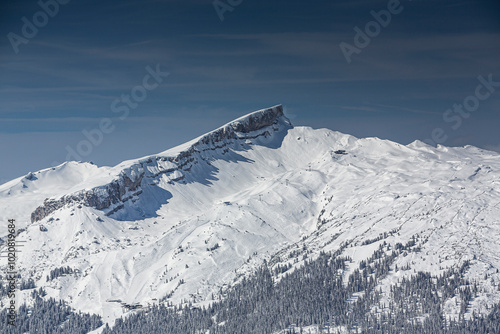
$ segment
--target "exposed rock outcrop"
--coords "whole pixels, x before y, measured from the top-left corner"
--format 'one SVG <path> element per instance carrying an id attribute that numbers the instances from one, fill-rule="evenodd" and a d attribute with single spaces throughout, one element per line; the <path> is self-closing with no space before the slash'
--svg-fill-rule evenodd
<path id="1" fill-rule="evenodd" d="M 75 203 L 79 203 L 86 206 L 95 208 L 100 210 L 108 208 L 112 205 L 127 200 L 123 196 L 128 193 L 133 192 L 139 188 L 144 175 L 144 171 L 133 179 L 124 173 L 120 174 L 119 178 L 105 185 L 88 190 L 84 190 L 68 195 L 62 197 L 58 199 L 46 199 L 42 205 L 35 209 L 35 210 L 31 215 L 31 221 L 34 222 L 41 220 L 56 210 L 68 204 Z"/>

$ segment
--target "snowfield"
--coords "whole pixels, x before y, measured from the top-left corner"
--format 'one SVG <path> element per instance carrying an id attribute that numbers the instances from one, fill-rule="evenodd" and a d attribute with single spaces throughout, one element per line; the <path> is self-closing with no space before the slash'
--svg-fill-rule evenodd
<path id="1" fill-rule="evenodd" d="M 479 283 L 481 293 L 470 303 L 468 313 L 476 312 L 487 313 L 490 306 L 500 301 L 500 154 L 468 146 L 463 148 L 433 147 L 417 141 L 406 146 L 377 138 L 358 138 L 330 130 L 294 127 L 284 115 L 280 105 L 244 116 L 188 143 L 155 155 L 124 162 L 114 167 L 99 167 L 88 163 L 68 162 L 56 167 L 42 170 L 0 185 L 0 221 L 15 218 L 18 228 L 24 228 L 17 239 L 26 241 L 17 261 L 22 279 L 34 278 L 37 287 L 44 287 L 49 296 L 64 299 L 75 309 L 102 315 L 105 322 L 111 323 L 126 311 L 120 303 L 148 305 L 163 302 L 180 303 L 190 301 L 202 305 L 217 297 L 223 289 L 267 260 L 274 267 L 286 264 L 300 267 L 304 257 L 313 258 L 323 251 L 334 251 L 347 243 L 344 253 L 352 258 L 351 272 L 384 242 L 393 246 L 414 240 L 420 251 L 398 257 L 389 275 L 378 283 L 384 298 L 389 298 L 390 287 L 419 270 L 438 274 L 467 260 L 472 261 L 466 277 Z M 52 269 L 70 266 L 76 272 L 46 281 Z M 459 306 L 451 299 L 444 311 L 451 316 L 458 314 Z M 291 253 L 300 254 L 301 261 L 295 262 Z M 5 240 L 5 228 L 0 235 Z"/>

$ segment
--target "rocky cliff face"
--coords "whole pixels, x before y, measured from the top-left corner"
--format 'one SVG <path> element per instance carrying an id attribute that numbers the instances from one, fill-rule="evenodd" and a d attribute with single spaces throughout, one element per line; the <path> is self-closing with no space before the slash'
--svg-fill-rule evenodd
<path id="1" fill-rule="evenodd" d="M 151 186 L 151 180 L 163 176 L 169 183 L 181 181 L 185 177 L 185 173 L 191 169 L 192 165 L 206 159 L 199 159 L 200 153 L 226 147 L 236 140 L 253 139 L 262 136 L 267 136 L 279 129 L 279 125 L 288 127 L 292 127 L 290 122 L 284 115 L 282 105 L 257 111 L 236 120 L 203 136 L 188 148 L 173 156 L 152 156 L 141 160 L 129 167 L 121 171 L 116 179 L 107 184 L 87 190 L 83 190 L 55 199 L 45 199 L 44 203 L 35 209 L 31 215 L 31 222 L 36 222 L 41 220 L 65 205 L 75 203 L 101 210 L 111 208 L 107 215 L 112 214 L 123 207 L 123 203 L 141 194 L 143 187 Z M 147 177 L 148 181 L 144 182 Z"/>
<path id="2" fill-rule="evenodd" d="M 145 172 L 139 174 L 135 174 L 135 178 L 131 178 L 125 173 L 120 174 L 119 178 L 108 184 L 91 189 L 81 191 L 56 199 L 46 199 L 42 205 L 35 209 L 35 210 L 31 215 L 31 221 L 34 222 L 41 220 L 56 210 L 70 203 L 79 203 L 86 206 L 95 208 L 100 210 L 108 208 L 112 205 L 125 201 L 127 198 L 124 194 L 132 193 L 132 196 L 141 192 L 137 189 L 139 188 Z"/>
<path id="3" fill-rule="evenodd" d="M 196 143 L 191 147 L 195 148 L 202 144 L 214 144 L 224 140 L 225 139 L 244 139 L 251 138 L 250 133 L 261 130 L 274 124 L 277 124 L 280 119 L 286 123 L 291 125 L 288 119 L 284 115 L 282 106 L 279 105 L 274 107 L 258 111 L 255 112 L 238 119 L 224 126 L 205 135 Z"/>

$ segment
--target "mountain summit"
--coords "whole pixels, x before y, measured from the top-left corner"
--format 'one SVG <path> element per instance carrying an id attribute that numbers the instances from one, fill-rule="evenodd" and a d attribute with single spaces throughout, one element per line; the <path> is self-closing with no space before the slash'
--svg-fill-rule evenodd
<path id="1" fill-rule="evenodd" d="M 236 145 L 240 145 L 244 141 L 262 136 L 266 137 L 277 131 L 291 127 L 289 120 L 283 115 L 283 106 L 280 105 L 251 113 L 227 124 L 188 143 L 155 156 L 151 156 L 122 164 L 113 170 L 107 172 L 110 176 L 114 175 L 111 180 L 104 178 L 107 182 L 89 189 L 81 189 L 54 199 L 46 199 L 43 204 L 35 209 L 31 215 L 31 222 L 38 222 L 63 206 L 73 203 L 77 203 L 100 210 L 111 209 L 106 211 L 106 215 L 110 215 L 123 208 L 125 203 L 139 196 L 145 188 L 150 191 L 148 185 L 156 184 L 160 179 L 171 183 L 180 181 L 185 182 L 185 175 L 195 164 L 202 163 L 208 164 L 210 159 L 215 158 L 210 155 L 210 151 L 224 150 L 223 154 Z M 98 183 L 87 179 L 87 184 Z M 103 179 L 100 174 L 96 178 Z"/>
<path id="2" fill-rule="evenodd" d="M 450 296 L 442 312 L 450 318 L 474 312 L 487 314 L 492 305 L 500 301 L 500 259 L 497 255 L 500 237 L 500 177 L 500 154 L 472 147 L 458 148 L 432 147 L 417 141 L 407 146 L 376 138 L 358 138 L 330 130 L 291 126 L 280 105 L 251 113 L 187 143 L 158 154 L 123 162 L 114 167 L 98 167 L 92 164 L 71 162 L 29 174 L 0 186 L 0 219 L 15 218 L 22 229 L 18 237 L 27 241 L 17 262 L 22 279 L 32 278 L 36 287 L 44 287 L 48 297 L 61 298 L 77 309 L 99 314 L 110 323 L 125 312 L 120 302 L 128 305 L 189 302 L 204 306 L 264 263 L 276 274 L 276 281 L 324 252 L 335 252 L 350 259 L 350 264 L 342 272 L 346 285 L 357 270 L 385 252 L 389 255 L 383 277 L 372 274 L 373 285 L 380 293 L 380 307 L 391 304 L 393 286 L 419 272 L 437 275 L 466 264 L 462 277 L 477 284 L 476 294 L 463 309 L 458 297 Z M 28 289 L 23 298 L 30 299 Z"/>

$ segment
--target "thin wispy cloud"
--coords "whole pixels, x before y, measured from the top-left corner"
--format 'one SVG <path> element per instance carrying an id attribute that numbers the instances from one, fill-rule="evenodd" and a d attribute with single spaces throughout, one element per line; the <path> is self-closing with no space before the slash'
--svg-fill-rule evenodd
<path id="1" fill-rule="evenodd" d="M 410 108 L 399 106 L 388 105 L 380 104 L 376 104 L 377 106 L 394 110 L 404 111 L 412 113 L 423 114 L 440 115 L 443 113 L 434 112 L 426 110 L 422 110 Z"/>
<path id="2" fill-rule="evenodd" d="M 383 112 L 385 111 L 378 109 L 370 107 L 358 106 L 341 106 L 341 109 L 348 110 L 359 111 L 374 112 L 378 113 Z"/>

